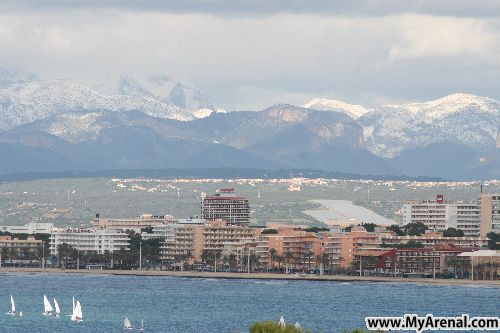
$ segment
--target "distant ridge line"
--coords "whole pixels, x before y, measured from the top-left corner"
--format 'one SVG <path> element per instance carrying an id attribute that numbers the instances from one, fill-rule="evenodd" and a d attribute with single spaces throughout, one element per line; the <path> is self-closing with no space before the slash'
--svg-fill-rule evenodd
<path id="1" fill-rule="evenodd" d="M 411 177 L 403 175 L 366 175 L 326 171 L 322 170 L 304 169 L 277 169 L 273 170 L 269 169 L 233 168 L 190 168 L 186 169 L 172 168 L 164 169 L 117 169 L 90 171 L 81 171 L 43 172 L 23 172 L 0 175 L 0 182 L 10 182 L 64 178 L 110 178 L 114 177 L 123 178 L 149 178 L 182 179 L 188 178 L 197 179 L 233 179 L 242 178 L 251 179 L 282 178 L 286 179 L 299 177 L 306 178 L 324 178 L 348 180 L 376 180 L 401 181 L 442 182 L 447 180 L 436 177 Z"/>

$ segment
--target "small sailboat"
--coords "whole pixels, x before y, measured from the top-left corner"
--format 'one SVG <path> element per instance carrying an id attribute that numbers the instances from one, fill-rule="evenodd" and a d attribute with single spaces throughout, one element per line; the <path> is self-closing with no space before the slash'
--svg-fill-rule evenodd
<path id="1" fill-rule="evenodd" d="M 44 311 L 43 315 L 45 316 L 49 316 L 53 314 L 53 308 L 48 299 L 46 295 L 44 295 Z"/>
<path id="2" fill-rule="evenodd" d="M 300 332 L 302 331 L 302 328 L 299 322 L 296 322 L 294 326 L 295 329 Z"/>
<path id="3" fill-rule="evenodd" d="M 55 310 L 54 310 L 53 314 L 55 317 L 59 317 L 61 312 L 58 304 L 55 298 L 53 299 L 54 301 L 54 306 Z"/>
<path id="4" fill-rule="evenodd" d="M 287 325 L 286 324 L 284 320 L 283 316 L 281 316 L 278 323 L 280 327 L 284 327 L 283 328 Z"/>
<path id="5" fill-rule="evenodd" d="M 76 298 L 72 297 L 72 309 L 71 314 L 70 312 L 67 316 L 71 317 L 73 315 L 75 306 L 75 299 Z"/>
<path id="6" fill-rule="evenodd" d="M 141 324 L 138 329 L 139 332 L 143 332 L 144 330 L 143 318 L 142 320 L 141 318 Z"/>
<path id="7" fill-rule="evenodd" d="M 123 329 L 126 330 L 132 330 L 132 327 L 130 322 L 128 318 L 126 317 L 125 317 L 123 325 Z"/>
<path id="8" fill-rule="evenodd" d="M 16 315 L 16 308 L 14 299 L 12 295 L 11 294 L 11 299 L 10 297 L 11 303 L 11 310 L 8 312 L 6 313 L 9 315 Z"/>
<path id="9" fill-rule="evenodd" d="M 78 322 L 83 321 L 83 317 L 81 305 L 79 301 L 77 299 L 75 306 L 73 310 L 73 315 L 72 313 L 71 319 L 72 321 L 76 321 Z"/>

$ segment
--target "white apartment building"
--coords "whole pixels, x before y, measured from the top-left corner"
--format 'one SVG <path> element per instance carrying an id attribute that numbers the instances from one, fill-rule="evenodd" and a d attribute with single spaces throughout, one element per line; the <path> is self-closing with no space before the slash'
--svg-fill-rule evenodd
<path id="1" fill-rule="evenodd" d="M 81 251 L 96 251 L 101 254 L 107 250 L 110 252 L 118 251 L 122 249 L 129 250 L 129 238 L 126 233 L 119 231 L 104 230 L 83 228 L 71 228 L 67 229 L 59 229 L 52 231 L 50 239 L 50 253 L 57 256 L 57 247 L 62 244 L 65 243 Z"/>
<path id="2" fill-rule="evenodd" d="M 418 201 L 409 201 L 403 205 L 403 218 L 402 225 L 419 222 L 425 224 L 431 231 L 443 231 L 449 228 L 455 228 L 463 231 L 465 236 L 479 236 L 480 226 L 480 209 L 478 204 L 472 203 L 464 203 L 452 201 L 445 201 L 442 195 L 438 195 L 435 201 L 430 200 Z"/>
<path id="3" fill-rule="evenodd" d="M 21 226 L 0 226 L 0 232 L 8 232 L 12 234 L 50 234 L 54 228 L 53 223 L 43 223 L 31 222 Z"/>

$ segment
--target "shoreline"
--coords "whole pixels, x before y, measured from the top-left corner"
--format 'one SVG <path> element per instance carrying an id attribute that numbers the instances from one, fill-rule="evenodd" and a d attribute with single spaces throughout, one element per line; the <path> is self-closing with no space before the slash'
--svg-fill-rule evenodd
<path id="1" fill-rule="evenodd" d="M 211 272 L 176 271 L 132 270 L 110 270 L 66 269 L 64 270 L 56 268 L 21 268 L 1 267 L 0 273 L 35 274 L 77 274 L 131 276 L 166 277 L 201 278 L 228 279 L 248 279 L 271 280 L 313 281 L 334 282 L 368 282 L 407 283 L 431 285 L 466 285 L 496 287 L 500 288 L 500 280 L 476 280 L 476 281 L 457 279 L 408 278 L 395 278 L 389 277 L 367 276 L 325 275 L 294 274 L 254 273 Z"/>

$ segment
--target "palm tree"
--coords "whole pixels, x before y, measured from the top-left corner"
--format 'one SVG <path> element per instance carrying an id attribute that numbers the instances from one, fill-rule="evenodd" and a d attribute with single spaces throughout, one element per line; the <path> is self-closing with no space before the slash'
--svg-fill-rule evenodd
<path id="1" fill-rule="evenodd" d="M 271 261 L 271 267 L 273 271 L 274 269 L 274 262 L 276 259 L 278 255 L 278 253 L 276 249 L 272 248 L 271 248 L 269 252 Z"/>
<path id="2" fill-rule="evenodd" d="M 286 251 L 284 255 L 286 263 L 287 263 L 287 266 L 293 261 L 294 257 L 293 253 L 289 251 Z"/>
<path id="3" fill-rule="evenodd" d="M 12 248 L 9 248 L 8 253 L 10 260 L 10 264 L 12 267 L 13 261 L 13 260 L 17 259 L 17 252 L 15 248 L 14 247 L 10 247 Z"/>
<path id="4" fill-rule="evenodd" d="M 278 263 L 278 270 L 281 271 L 281 265 L 285 258 L 283 257 L 285 256 L 279 255 L 276 256 L 276 260 Z"/>

